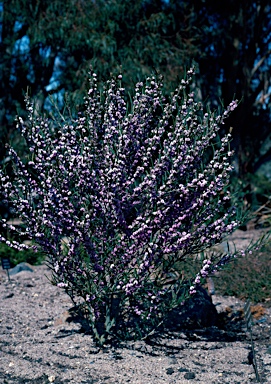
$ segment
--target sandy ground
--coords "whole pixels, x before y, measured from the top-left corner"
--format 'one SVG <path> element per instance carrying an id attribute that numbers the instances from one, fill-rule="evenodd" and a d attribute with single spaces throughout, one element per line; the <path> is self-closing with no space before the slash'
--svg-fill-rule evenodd
<path id="1" fill-rule="evenodd" d="M 247 331 L 243 315 L 244 302 L 232 297 L 222 297 L 214 295 L 212 299 L 218 312 L 223 314 L 224 330 L 215 327 L 168 332 L 149 342 L 126 342 L 115 348 L 100 350 L 95 347 L 91 337 L 81 332 L 81 324 L 72 320 L 70 312 L 72 305 L 69 299 L 61 289 L 51 285 L 45 276 L 50 271 L 43 265 L 38 267 L 33 267 L 34 272 L 21 272 L 11 277 L 11 283 L 8 282 L 5 272 L 0 271 L 0 383 L 16 384 L 33 383 L 41 384 L 56 383 L 69 383 L 74 384 L 89 383 L 118 384 L 122 383 L 141 384 L 167 384 L 204 383 L 208 384 L 229 383 L 255 383 L 260 382 L 271 383 L 271 308 L 258 307 L 252 330 L 256 354 L 256 360 L 261 382 L 256 380 L 255 369 L 251 363 L 251 344 L 250 335 Z M 238 232 L 236 236 L 243 247 L 251 238 L 251 234 Z"/>
<path id="2" fill-rule="evenodd" d="M 68 297 L 58 288 L 51 285 L 45 277 L 47 270 L 46 266 L 34 267 L 34 272 L 21 272 L 13 277 L 9 284 L 3 271 L 0 277 L 0 383 L 75 383 L 115 383 L 152 384 L 169 383 L 256 383 L 255 371 L 252 364 L 249 364 L 250 340 L 241 313 L 245 303 L 235 298 L 212 296 L 218 312 L 228 311 L 229 326 L 223 330 L 213 327 L 208 329 L 170 332 L 155 339 L 150 343 L 140 342 L 127 342 L 114 349 L 97 350 L 90 336 L 80 332 L 81 324 L 69 320 L 68 310 L 72 307 Z M 271 309 L 264 309 L 253 327 L 254 341 L 259 372 L 263 382 L 271 382 L 271 343 L 270 339 Z"/>

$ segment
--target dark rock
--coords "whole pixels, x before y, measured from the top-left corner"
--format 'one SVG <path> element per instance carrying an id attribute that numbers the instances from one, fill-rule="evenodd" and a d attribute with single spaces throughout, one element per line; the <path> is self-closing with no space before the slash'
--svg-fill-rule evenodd
<path id="1" fill-rule="evenodd" d="M 218 313 L 215 306 L 212 302 L 212 300 L 205 289 L 199 286 L 196 294 L 195 294 L 183 304 L 171 311 L 168 317 L 165 321 L 165 327 L 171 330 L 178 331 L 184 329 L 204 328 L 208 327 L 217 326 L 219 322 L 219 318 Z"/>
<path id="2" fill-rule="evenodd" d="M 14 293 L 12 293 L 8 294 L 8 295 L 3 298 L 5 299 L 12 298 L 14 295 Z"/>
<path id="3" fill-rule="evenodd" d="M 23 271 L 33 272 L 34 270 L 30 267 L 32 267 L 30 264 L 23 262 L 18 264 L 13 268 L 9 271 L 10 276 L 11 275 L 15 275 Z"/>
<path id="4" fill-rule="evenodd" d="M 194 379 L 196 377 L 195 373 L 191 372 L 187 372 L 184 376 L 185 379 Z"/>
<path id="5" fill-rule="evenodd" d="M 33 287 L 34 287 L 34 285 L 30 283 L 26 283 L 28 284 L 24 284 L 26 285 L 24 286 L 29 288 L 30 286 L 30 288 Z"/>
<path id="6" fill-rule="evenodd" d="M 178 371 L 181 372 L 189 372 L 187 368 L 179 368 Z"/>
<path id="7" fill-rule="evenodd" d="M 124 358 L 119 354 L 114 354 L 113 357 L 115 360 L 121 360 Z"/>
<path id="8" fill-rule="evenodd" d="M 172 375 L 174 373 L 174 369 L 170 367 L 171 368 L 167 368 L 166 371 L 166 372 L 168 375 Z"/>

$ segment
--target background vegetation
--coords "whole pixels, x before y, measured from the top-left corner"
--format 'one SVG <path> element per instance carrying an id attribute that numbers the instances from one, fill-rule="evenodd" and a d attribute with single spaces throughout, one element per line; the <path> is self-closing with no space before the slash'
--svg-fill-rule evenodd
<path id="1" fill-rule="evenodd" d="M 44 255 L 40 252 L 33 252 L 32 250 L 28 250 L 18 251 L 14 249 L 9 247 L 6 244 L 2 243 L 0 245 L 0 259 L 3 258 L 8 258 L 10 259 L 10 263 L 12 268 L 18 264 L 22 262 L 26 262 L 32 265 L 40 265 L 45 259 Z"/>
<path id="2" fill-rule="evenodd" d="M 14 131 L 14 115 L 25 111 L 24 96 L 28 86 L 42 112 L 48 110 L 48 93 L 53 94 L 60 100 L 66 91 L 71 94 L 75 104 L 80 105 L 86 85 L 88 68 L 91 63 L 101 78 L 107 78 L 111 72 L 119 72 L 122 66 L 125 86 L 129 86 L 155 70 L 164 74 L 167 91 L 172 90 L 180 75 L 194 59 L 198 65 L 198 75 L 197 79 L 198 97 L 214 106 L 219 106 L 222 99 L 226 105 L 235 97 L 242 101 L 239 108 L 233 115 L 226 129 L 233 125 L 233 146 L 236 150 L 236 169 L 240 177 L 244 177 L 246 172 L 253 172 L 271 156 L 271 147 L 264 145 L 270 137 L 270 70 L 271 8 L 269 0 L 248 0 L 220 2 L 212 0 L 166 0 L 136 0 L 132 2 L 128 0 L 97 0 L 93 1 L 75 0 L 7 0 L 0 2 L 1 17 L 0 72 L 0 113 L 1 143 L 11 140 L 19 147 L 21 143 Z M 5 155 L 4 144 L 0 151 L 1 160 Z"/>

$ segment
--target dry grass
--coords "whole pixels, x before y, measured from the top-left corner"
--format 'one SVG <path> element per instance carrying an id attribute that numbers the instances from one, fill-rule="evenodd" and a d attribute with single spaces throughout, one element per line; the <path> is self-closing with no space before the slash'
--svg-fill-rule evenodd
<path id="1" fill-rule="evenodd" d="M 233 260 L 229 266 L 224 270 L 219 273 L 219 277 L 214 277 L 214 280 L 216 289 L 216 293 L 222 295 L 235 296 L 241 299 L 249 299 L 254 303 L 262 303 L 271 306 L 271 244 L 265 246 L 262 250 L 238 259 Z"/>

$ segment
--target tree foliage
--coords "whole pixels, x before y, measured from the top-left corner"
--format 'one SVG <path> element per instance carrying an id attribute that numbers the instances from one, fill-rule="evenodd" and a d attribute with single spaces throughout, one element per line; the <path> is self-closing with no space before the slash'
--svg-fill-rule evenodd
<path id="1" fill-rule="evenodd" d="M 22 114 L 24 107 L 24 94 L 29 86 L 41 110 L 47 105 L 49 93 L 56 95 L 67 93 L 72 94 L 75 104 L 81 104 L 85 88 L 89 65 L 92 64 L 99 77 L 105 79 L 112 73 L 123 71 L 123 82 L 126 87 L 132 89 L 135 83 L 156 70 L 163 74 L 166 91 L 173 88 L 192 60 L 197 61 L 199 70 L 197 81 L 199 92 L 198 96 L 216 107 L 222 98 L 226 105 L 234 96 L 242 100 L 239 108 L 233 115 L 228 127 L 233 126 L 233 144 L 237 151 L 240 175 L 249 170 L 253 172 L 270 153 L 261 151 L 261 145 L 269 135 L 270 81 L 270 41 L 271 35 L 270 6 L 268 0 L 253 0 L 237 2 L 230 0 L 226 3 L 209 0 L 184 1 L 176 0 L 165 1 L 159 0 L 136 0 L 132 2 L 128 0 L 95 0 L 91 1 L 79 0 L 36 1 L 32 0 L 4 0 L 2 4 L 2 23 L 0 53 L 0 121 L 2 141 L 18 140 L 14 134 L 14 116 L 18 113 Z M 4 148 L 1 148 L 0 158 L 4 157 Z M 260 154 L 264 154 L 264 158 L 260 159 Z"/>
<path id="2" fill-rule="evenodd" d="M 270 86 L 271 74 L 270 70 L 271 60 L 271 8 L 269 0 L 259 1 L 237 1 L 217 2 L 212 0 L 198 1 L 199 8 L 195 12 L 205 14 L 206 20 L 203 36 L 205 56 L 200 57 L 198 61 L 200 66 L 201 80 L 200 88 L 204 99 L 208 97 L 212 103 L 218 103 L 219 97 L 227 103 L 235 96 L 241 101 L 240 106 L 232 116 L 230 123 L 233 127 L 233 145 L 238 155 L 239 175 L 244 176 L 246 172 L 254 172 L 261 163 L 271 155 L 270 149 L 265 153 L 261 149 L 264 142 L 270 135 Z M 264 154 L 262 158 L 260 153 Z"/>

